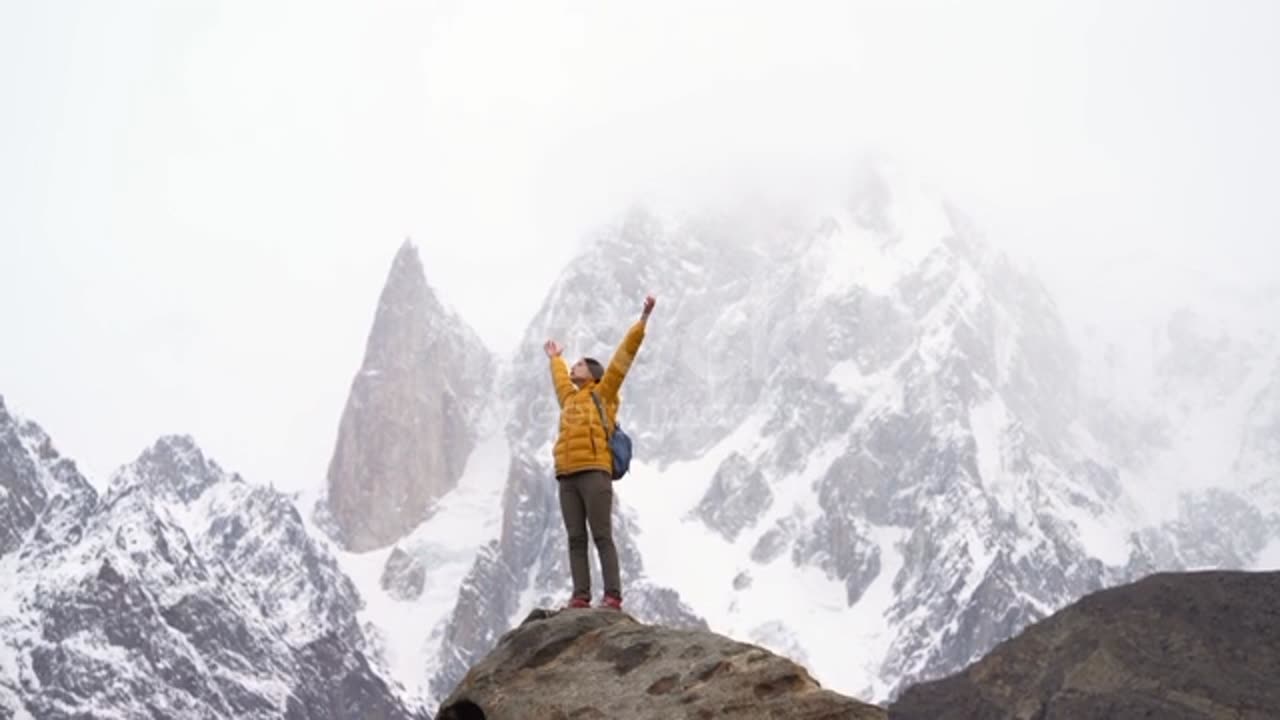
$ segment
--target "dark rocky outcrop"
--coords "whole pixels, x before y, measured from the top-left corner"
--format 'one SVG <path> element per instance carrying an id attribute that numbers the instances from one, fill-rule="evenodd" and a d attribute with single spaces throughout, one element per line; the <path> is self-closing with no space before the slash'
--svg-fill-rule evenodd
<path id="1" fill-rule="evenodd" d="M 404 551 L 399 546 L 390 553 L 380 578 L 380 586 L 397 600 L 408 601 L 418 598 L 422 593 L 425 585 L 426 569 L 420 560 Z"/>
<path id="2" fill-rule="evenodd" d="M 893 720 L 943 720 L 977 718 L 993 720 L 1086 720 L 1106 718 L 1160 718 L 1164 720 L 1260 720 L 1280 717 L 1280 572 L 1207 571 L 1156 574 L 1134 583 L 1094 593 L 1029 628 L 957 675 L 908 688 L 889 711 Z"/>
<path id="3" fill-rule="evenodd" d="M 821 688 L 803 667 L 757 646 L 738 642 L 710 632 L 673 629 L 640 623 L 625 613 L 601 610 L 534 611 L 521 625 L 502 637 L 494 651 L 474 667 L 441 706 L 436 720 L 490 720 L 620 718 L 710 718 L 814 720 L 882 720 L 886 711 Z"/>

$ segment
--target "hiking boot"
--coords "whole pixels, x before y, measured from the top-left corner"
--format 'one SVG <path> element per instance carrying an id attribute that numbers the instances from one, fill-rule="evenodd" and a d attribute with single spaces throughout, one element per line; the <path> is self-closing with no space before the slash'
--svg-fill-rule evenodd
<path id="1" fill-rule="evenodd" d="M 622 599 L 619 595 L 612 593 L 606 593 L 603 598 L 603 607 L 604 607 L 614 610 L 621 610 L 622 603 Z"/>
<path id="2" fill-rule="evenodd" d="M 588 599 L 580 596 L 575 595 L 570 600 L 567 607 L 573 609 L 582 609 L 591 607 Z"/>

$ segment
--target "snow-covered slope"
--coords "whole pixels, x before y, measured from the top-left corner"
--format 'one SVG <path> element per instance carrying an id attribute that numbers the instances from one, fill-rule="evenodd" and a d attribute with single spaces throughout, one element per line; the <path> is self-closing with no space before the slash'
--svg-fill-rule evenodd
<path id="1" fill-rule="evenodd" d="M 752 208 L 726 213 L 668 218 L 640 208 L 599 234 L 555 283 L 513 361 L 504 394 L 515 399 L 508 425 L 513 465 L 506 491 L 502 539 L 482 551 L 451 614 L 433 691 L 446 693 L 468 665 L 532 605 L 566 597 L 567 567 L 548 460 L 556 412 L 539 346 L 547 337 L 564 341 L 570 354 L 606 358 L 649 291 L 661 298 L 644 347 L 624 390 L 623 420 L 636 441 L 637 465 L 617 489 L 628 606 L 667 622 L 705 622 L 717 631 L 763 644 L 804 661 L 826 685 L 864 698 L 883 699 L 910 682 L 957 670 L 1027 624 L 1093 590 L 1153 569 L 1252 564 L 1276 532 L 1264 513 L 1229 490 L 1172 494 L 1178 507 L 1159 514 L 1125 484 L 1162 473 L 1150 444 L 1119 453 L 1097 425 L 1078 356 L 1051 296 L 1031 275 L 991 249 L 960 212 L 904 179 L 885 173 L 826 214 L 772 214 Z M 1236 377 L 1239 349 L 1202 360 L 1222 382 Z M 1207 421 L 1194 409 L 1171 425 Z M 1122 416 L 1129 437 L 1142 422 Z M 1233 387 L 1253 393 L 1257 384 L 1246 380 Z M 649 607 L 656 595 L 673 601 Z"/>
<path id="2" fill-rule="evenodd" d="M 481 440 L 455 489 L 441 498 L 431 516 L 413 532 L 388 549 L 362 553 L 340 551 L 336 554 L 343 570 L 360 587 L 364 606 L 358 615 L 391 673 L 414 705 L 427 705 L 431 700 L 428 683 L 438 669 L 442 639 L 448 615 L 458 598 L 459 588 L 480 551 L 501 534 L 503 488 L 508 474 L 509 450 L 500 428 L 481 425 Z"/>
<path id="3" fill-rule="evenodd" d="M 1077 333 L 1080 346 L 1088 348 L 1084 387 L 1089 396 L 1083 421 L 1101 444 L 1095 454 L 1112 459 L 1121 483 L 1133 498 L 1140 518 L 1131 545 L 1130 576 L 1164 566 L 1211 567 L 1275 566 L 1264 546 L 1274 542 L 1280 528 L 1280 454 L 1274 451 L 1280 393 L 1280 338 L 1273 321 L 1280 313 L 1280 294 L 1231 287 L 1211 294 L 1193 292 L 1189 281 L 1185 290 L 1164 305 L 1113 308 L 1109 318 Z"/>
<path id="4" fill-rule="evenodd" d="M 1102 566 L 1090 557 L 1084 536 L 1107 526 L 1119 493 L 1109 475 L 1093 471 L 1070 440 L 1076 397 L 1075 359 L 1044 290 L 985 248 L 961 217 L 924 193 L 895 196 L 882 186 L 874 198 L 858 197 L 828 216 L 782 228 L 749 259 L 748 283 L 735 268 L 697 285 L 660 272 L 676 311 L 655 324 L 653 353 L 642 358 L 659 378 L 637 374 L 631 418 L 643 441 L 642 465 L 620 493 L 638 515 L 639 545 L 652 579 L 680 590 L 714 629 L 801 656 L 826 685 L 861 696 L 880 698 L 904 682 L 962 665 L 1027 620 L 1102 584 Z M 703 443 L 684 449 L 672 440 L 708 427 L 704 417 L 728 425 Z M 722 295 L 706 305 L 690 302 L 683 318 L 684 287 L 716 288 Z M 691 373 L 687 359 L 701 352 L 719 368 Z"/>
<path id="5" fill-rule="evenodd" d="M 0 482 L 10 494 L 31 467 L 55 467 L 57 472 L 37 472 L 45 497 L 79 497 L 77 502 L 50 502 L 18 546 L 0 558 L 0 715 L 41 717 L 342 718 L 354 717 L 407 718 L 415 716 L 367 657 L 367 643 L 355 616 L 360 599 L 327 550 L 308 536 L 296 507 L 282 494 L 246 483 L 208 460 L 188 437 L 165 437 L 113 476 L 108 493 L 100 500 L 35 427 L 0 412 L 0 435 L 6 448 L 14 436 L 41 439 L 25 446 L 27 452 L 0 458 Z"/>
<path id="6" fill-rule="evenodd" d="M 872 171 L 844 204 L 817 214 L 756 205 L 675 217 L 639 207 L 595 235 L 556 281 L 494 387 L 489 443 L 472 455 L 466 476 L 430 518 L 389 552 L 343 556 L 370 604 L 362 617 L 385 637 L 389 663 L 414 696 L 431 706 L 533 606 L 562 603 L 568 594 L 567 552 L 549 460 L 557 414 L 541 344 L 550 337 L 565 343 L 568 355 L 607 359 L 650 291 L 660 299 L 644 345 L 624 388 L 620 418 L 637 444 L 632 474 L 617 484 L 616 526 L 628 609 L 652 622 L 700 626 L 764 645 L 802 661 L 827 687 L 880 701 L 914 681 L 956 671 L 1023 627 L 1091 591 L 1158 569 L 1248 566 L 1275 552 L 1276 517 L 1224 478 L 1166 478 L 1163 495 L 1145 491 L 1179 466 L 1169 459 L 1200 441 L 1193 428 L 1221 422 L 1208 414 L 1226 407 L 1237 438 L 1245 432 L 1244 409 L 1256 419 L 1242 467 L 1259 457 L 1258 487 L 1275 487 L 1264 411 L 1268 344 L 1260 337 L 1222 347 L 1182 327 L 1123 362 L 1080 353 L 1053 300 L 1032 274 L 993 250 L 961 213 L 908 178 Z M 1117 394 L 1126 372 L 1144 379 Z"/>
<path id="7" fill-rule="evenodd" d="M 347 716 L 403 717 L 436 703 L 530 608 L 561 604 L 569 594 L 567 550 L 550 464 L 557 413 L 542 342 L 557 338 L 570 355 L 607 359 L 651 291 L 660 298 L 644 346 L 624 386 L 620 419 L 636 443 L 634 470 L 617 485 L 615 524 L 628 611 L 649 622 L 705 628 L 770 647 L 803 663 L 826 687 L 879 702 L 915 681 L 956 671 L 1030 623 L 1094 590 L 1157 570 L 1278 566 L 1280 551 L 1280 340 L 1266 321 L 1280 305 L 1267 297 L 1242 314 L 1209 302 L 1192 311 L 1151 310 L 1110 336 L 1073 336 L 1054 301 L 1032 274 L 992 250 L 963 214 L 906 177 L 877 170 L 839 205 L 817 212 L 758 204 L 675 216 L 639 207 L 592 237 L 553 285 L 512 357 L 493 363 L 462 321 L 433 298 L 411 244 L 398 253 L 334 452 L 344 470 L 300 503 L 322 511 L 304 519 L 293 499 L 224 472 L 185 437 L 165 437 L 114 476 L 101 500 L 36 427 L 0 412 L 0 712 L 57 716 L 91 706 L 122 717 L 154 710 L 199 717 Z M 340 518 L 332 512 L 335 487 L 346 496 Z M 470 349 L 453 357 L 439 343 Z"/>
<path id="8" fill-rule="evenodd" d="M 61 518 L 74 516 L 83 512 L 96 501 L 96 494 L 71 460 L 60 455 L 45 432 L 36 424 L 11 414 L 0 395 L 0 476 L 0 557 L 20 547 L 33 532 L 46 537 Z"/>

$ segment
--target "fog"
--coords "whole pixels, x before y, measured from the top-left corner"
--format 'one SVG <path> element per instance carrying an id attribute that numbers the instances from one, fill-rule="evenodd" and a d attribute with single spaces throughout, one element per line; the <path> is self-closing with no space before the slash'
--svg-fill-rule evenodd
<path id="1" fill-rule="evenodd" d="M 190 433 L 220 461 L 256 480 L 297 489 L 319 484 L 391 256 L 406 235 L 420 244 L 431 283 L 498 351 L 509 352 L 554 276 L 588 231 L 637 201 L 690 209 L 750 190 L 821 204 L 838 195 L 853 165 L 868 153 L 893 158 L 936 185 L 980 222 L 994 242 L 1037 267 L 1075 324 L 1106 323 L 1117 311 L 1228 299 L 1228 307 L 1256 307 L 1242 291 L 1275 286 L 1280 197 L 1280 4 L 1237 2 L 795 2 L 301 3 L 7 2 L 0 15 L 0 389 L 11 408 L 40 422 L 96 482 L 164 432 Z"/>

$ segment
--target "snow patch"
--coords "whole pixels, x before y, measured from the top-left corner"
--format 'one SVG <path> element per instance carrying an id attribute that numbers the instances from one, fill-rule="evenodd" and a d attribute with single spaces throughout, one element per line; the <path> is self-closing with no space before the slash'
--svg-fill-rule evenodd
<path id="1" fill-rule="evenodd" d="M 964 533 L 966 550 L 971 561 L 959 602 L 961 606 L 966 605 L 986 577 L 997 555 L 997 549 L 991 546 L 980 533 L 978 528 L 971 525 L 966 528 Z"/>
<path id="2" fill-rule="evenodd" d="M 1009 414 L 1002 399 L 997 395 L 993 394 L 983 402 L 971 407 L 969 421 L 976 448 L 976 458 L 982 487 L 997 501 L 1006 512 L 1016 513 L 1021 505 L 1017 501 L 1019 481 L 1016 474 L 1007 472 L 1004 460 L 1005 448 L 1005 432 L 1009 424 Z"/>
<path id="3" fill-rule="evenodd" d="M 348 553 L 334 548 L 341 569 L 354 582 L 366 604 L 357 617 L 375 628 L 385 643 L 385 659 L 392 679 L 406 689 L 412 702 L 429 698 L 429 681 L 439 654 L 440 635 L 432 632 L 452 611 L 460 587 L 481 548 L 500 535 L 502 515 L 502 493 L 509 475 L 510 450 L 504 432 L 484 433 L 455 488 L 439 500 L 431 516 L 395 546 L 364 553 Z M 415 558 L 427 572 L 421 596 L 407 601 L 397 599 L 382 588 L 381 579 L 388 558 L 395 547 Z"/>
<path id="4" fill-rule="evenodd" d="M 830 297 L 842 294 L 856 285 L 876 294 L 888 294 L 904 271 L 893 259 L 880 251 L 879 246 L 883 239 L 857 225 L 855 220 L 846 214 L 837 216 L 838 229 L 828 235 L 821 236 L 816 242 L 814 261 L 820 261 L 822 268 L 815 293 L 819 297 Z"/>
<path id="5" fill-rule="evenodd" d="M 835 461 L 848 451 L 848 438 L 838 435 L 834 440 L 827 443 L 811 452 L 799 472 L 775 480 L 773 490 L 775 499 L 769 510 L 764 513 L 755 527 L 756 532 L 743 534 L 738 543 L 742 552 L 748 553 L 762 534 L 772 528 L 783 518 L 792 517 L 808 520 L 817 519 L 822 513 L 814 485 L 827 471 Z"/>
<path id="6" fill-rule="evenodd" d="M 1085 553 L 1111 567 L 1122 566 L 1127 563 L 1130 557 L 1131 548 L 1129 539 L 1132 527 L 1130 523 L 1117 513 L 1097 515 L 1088 511 L 1084 508 L 1066 503 L 1059 503 L 1055 509 L 1058 515 L 1068 521 L 1075 527 L 1078 539 Z"/>
<path id="7" fill-rule="evenodd" d="M 835 386 L 843 401 L 854 404 L 893 381 L 886 375 L 888 371 L 882 370 L 870 375 L 863 374 L 855 361 L 851 360 L 844 360 L 835 364 L 828 373 L 825 380 Z"/>
<path id="8" fill-rule="evenodd" d="M 618 487 L 641 530 L 635 539 L 651 582 L 676 589 L 693 610 L 706 619 L 714 632 L 756 643 L 803 664 L 824 686 L 850 695 L 886 697 L 890 687 L 879 676 L 878 665 L 894 638 L 884 615 L 894 601 L 893 580 L 904 562 L 897 546 L 905 532 L 895 528 L 871 528 L 871 538 L 880 550 L 881 572 L 856 605 L 849 608 L 845 583 L 812 566 L 796 566 L 787 551 L 765 566 L 754 562 L 750 554 L 760 534 L 773 527 L 779 519 L 790 517 L 810 522 L 821 514 L 813 484 L 848 447 L 843 435 L 815 450 L 802 470 L 772 481 L 775 500 L 751 532 L 745 532 L 732 544 L 688 512 L 704 495 L 719 464 L 733 452 L 755 457 L 765 415 L 758 413 L 748 418 L 738 430 L 699 459 L 678 463 L 660 471 L 642 462 L 633 463 L 633 478 Z M 749 588 L 735 592 L 734 579 L 744 572 L 752 579 Z"/>
<path id="9" fill-rule="evenodd" d="M 887 527 L 872 527 L 871 538 L 880 550 L 881 571 L 843 620 L 854 629 L 854 636 L 850 640 L 857 649 L 859 661 L 851 663 L 844 677 L 832 676 L 830 680 L 851 691 L 857 690 L 862 697 L 886 698 L 893 687 L 880 676 L 879 667 L 896 635 L 885 617 L 897 598 L 892 584 L 904 565 L 904 558 L 900 546 L 909 534 L 906 529 Z M 846 652 L 846 663 L 851 654 Z M 828 644 L 838 645 L 829 639 Z"/>
<path id="10" fill-rule="evenodd" d="M 891 224 L 899 231 L 900 241 L 890 249 L 900 262 L 910 267 L 915 267 L 921 262 L 946 238 L 954 234 L 954 229 L 941 198 L 920 183 L 896 182 L 895 187 L 895 197 L 890 209 Z"/>

